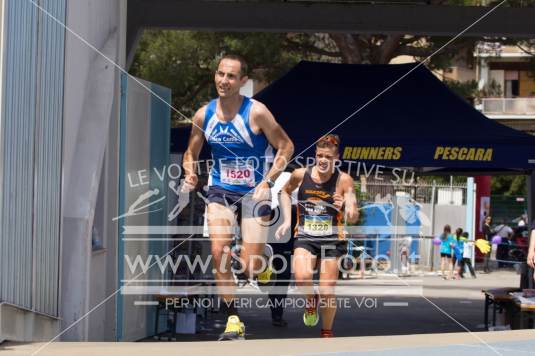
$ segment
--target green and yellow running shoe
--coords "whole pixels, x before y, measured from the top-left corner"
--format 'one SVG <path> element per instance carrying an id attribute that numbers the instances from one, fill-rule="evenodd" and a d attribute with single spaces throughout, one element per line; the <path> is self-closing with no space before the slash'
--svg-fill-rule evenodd
<path id="1" fill-rule="evenodd" d="M 239 340 L 243 340 L 245 335 L 245 327 L 243 323 L 242 323 L 237 315 L 232 315 L 228 317 L 225 331 L 221 334 L 218 340 L 219 341 Z"/>
<path id="2" fill-rule="evenodd" d="M 267 266 L 267 268 L 262 272 L 257 275 L 257 279 L 258 283 L 266 285 L 265 284 L 271 283 L 270 282 L 272 281 L 272 277 L 274 277 L 273 272 L 271 266 Z"/>
<path id="3" fill-rule="evenodd" d="M 316 294 L 314 298 L 311 302 L 311 300 L 307 300 L 307 306 L 303 315 L 303 321 L 305 325 L 309 327 L 313 327 L 317 325 L 319 321 L 319 314 L 317 310 L 317 301 L 318 299 Z"/>

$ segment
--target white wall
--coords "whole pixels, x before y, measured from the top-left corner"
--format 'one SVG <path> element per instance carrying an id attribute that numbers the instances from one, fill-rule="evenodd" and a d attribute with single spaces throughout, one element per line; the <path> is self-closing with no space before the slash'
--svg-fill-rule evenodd
<path id="1" fill-rule="evenodd" d="M 436 205 L 435 210 L 435 235 L 442 233 L 444 225 L 449 224 L 451 227 L 453 233 L 456 228 L 460 227 L 464 229 L 466 225 L 466 205 Z"/>
<path id="2" fill-rule="evenodd" d="M 108 143 L 100 182 L 102 191 L 101 198 L 97 199 L 95 215 L 100 214 L 99 220 L 96 215 L 94 225 L 102 236 L 104 243 L 104 250 L 95 251 L 91 253 L 90 266 L 90 286 L 89 295 L 90 305 L 96 305 L 116 290 L 118 286 L 117 279 L 117 225 L 111 218 L 117 215 L 118 208 L 117 199 L 118 193 L 117 189 L 118 173 L 118 149 L 119 145 L 118 134 L 118 122 L 114 118 L 110 123 Z M 113 298 L 89 315 L 88 340 L 93 341 L 116 341 L 116 298 Z M 117 113 L 120 108 L 118 99 L 114 104 L 112 112 Z"/>
<path id="3" fill-rule="evenodd" d="M 67 119 L 64 124 L 65 135 L 64 140 L 64 166 L 65 172 L 69 172 L 73 164 L 74 147 L 78 138 L 78 130 L 82 117 L 83 104 L 86 98 L 88 77 L 96 73 L 90 73 L 89 67 L 92 61 L 99 56 L 97 52 L 71 33 L 67 33 L 66 42 L 66 55 L 65 70 L 67 77 L 65 83 L 65 102 L 64 111 Z M 93 46 L 102 51 L 103 47 L 114 31 L 120 30 L 119 4 L 121 0 L 67 0 L 67 26 Z M 119 44 L 115 43 L 115 52 L 110 58 L 117 63 L 119 54 Z"/>
<path id="4" fill-rule="evenodd" d="M 64 115 L 64 150 L 62 212 L 63 231 L 62 236 L 61 313 L 63 321 L 62 328 L 69 326 L 116 289 L 116 245 L 117 228 L 110 223 L 100 226 L 107 240 L 111 242 L 104 251 L 93 253 L 91 247 L 91 231 L 101 173 L 106 155 L 105 176 L 107 198 L 98 208 L 106 208 L 109 221 L 116 215 L 117 185 L 117 143 L 120 91 L 119 71 L 108 61 L 87 45 L 84 40 L 106 55 L 111 60 L 124 67 L 126 19 L 126 0 L 68 0 L 67 5 L 67 27 L 79 35 L 83 40 L 68 32 L 66 39 Z M 62 336 L 62 340 L 113 340 L 115 336 L 115 299 L 110 300 Z"/>
<path id="5" fill-rule="evenodd" d="M 151 98 L 147 90 L 133 80 L 128 80 L 126 142 L 125 173 L 135 177 L 139 171 L 145 171 L 148 177 L 152 172 L 150 157 L 151 139 L 150 135 L 151 129 L 150 121 L 151 113 Z M 123 295 L 123 308 L 119 312 L 123 312 L 123 341 L 135 341 L 146 337 L 147 319 L 147 308 L 140 306 L 134 306 L 134 300 L 143 300 L 145 296 L 131 295 Z M 143 271 L 139 269 L 131 272 L 124 260 L 125 256 L 130 257 L 132 261 L 139 255 L 145 260 L 149 251 L 147 242 L 124 242 L 124 256 L 119 256 L 119 263 L 124 263 L 124 279 L 128 280 L 133 279 Z M 138 185 L 139 181 L 133 178 L 136 186 L 132 187 L 125 182 L 125 204 L 127 209 L 142 194 L 148 191 L 148 185 Z M 124 225 L 143 226 L 148 226 L 150 213 L 134 216 L 124 218 Z M 145 274 L 137 279 L 150 279 L 149 275 Z M 150 237 L 143 235 L 137 235 L 134 237 Z M 143 82 L 149 88 L 151 83 Z"/>

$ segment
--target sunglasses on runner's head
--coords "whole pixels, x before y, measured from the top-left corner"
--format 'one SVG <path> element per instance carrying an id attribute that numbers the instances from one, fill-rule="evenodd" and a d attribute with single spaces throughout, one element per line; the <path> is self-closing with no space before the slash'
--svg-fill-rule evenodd
<path id="1" fill-rule="evenodd" d="M 340 140 L 339 136 L 335 134 L 330 134 L 326 135 L 321 138 L 320 138 L 319 142 L 324 141 L 328 142 L 336 146 L 339 146 Z"/>

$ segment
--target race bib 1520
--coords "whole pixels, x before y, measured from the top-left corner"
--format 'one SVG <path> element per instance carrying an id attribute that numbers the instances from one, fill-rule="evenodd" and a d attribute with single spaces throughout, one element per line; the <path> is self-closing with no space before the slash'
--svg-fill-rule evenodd
<path id="1" fill-rule="evenodd" d="M 255 180 L 254 169 L 252 165 L 244 164 L 233 164 L 221 163 L 220 167 L 221 177 L 220 179 L 223 183 L 231 185 L 246 185 L 250 187 L 255 187 Z"/>

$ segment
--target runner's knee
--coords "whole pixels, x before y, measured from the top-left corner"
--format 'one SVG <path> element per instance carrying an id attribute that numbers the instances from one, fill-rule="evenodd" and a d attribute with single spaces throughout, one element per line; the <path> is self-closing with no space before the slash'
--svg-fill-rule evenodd
<path id="1" fill-rule="evenodd" d="M 212 259 L 213 257 L 215 263 L 219 264 L 225 254 L 230 254 L 230 249 L 228 246 L 220 244 L 213 244 L 213 242 L 211 247 Z"/>
<path id="2" fill-rule="evenodd" d="M 294 270 L 294 275 L 296 282 L 296 283 L 301 284 L 310 282 L 312 279 L 312 273 L 308 271 L 299 269 L 295 271 Z"/>
<path id="3" fill-rule="evenodd" d="M 320 295 L 325 296 L 330 296 L 334 295 L 335 288 L 336 282 L 330 282 L 332 281 L 326 282 L 322 282 L 320 281 L 319 289 Z"/>

